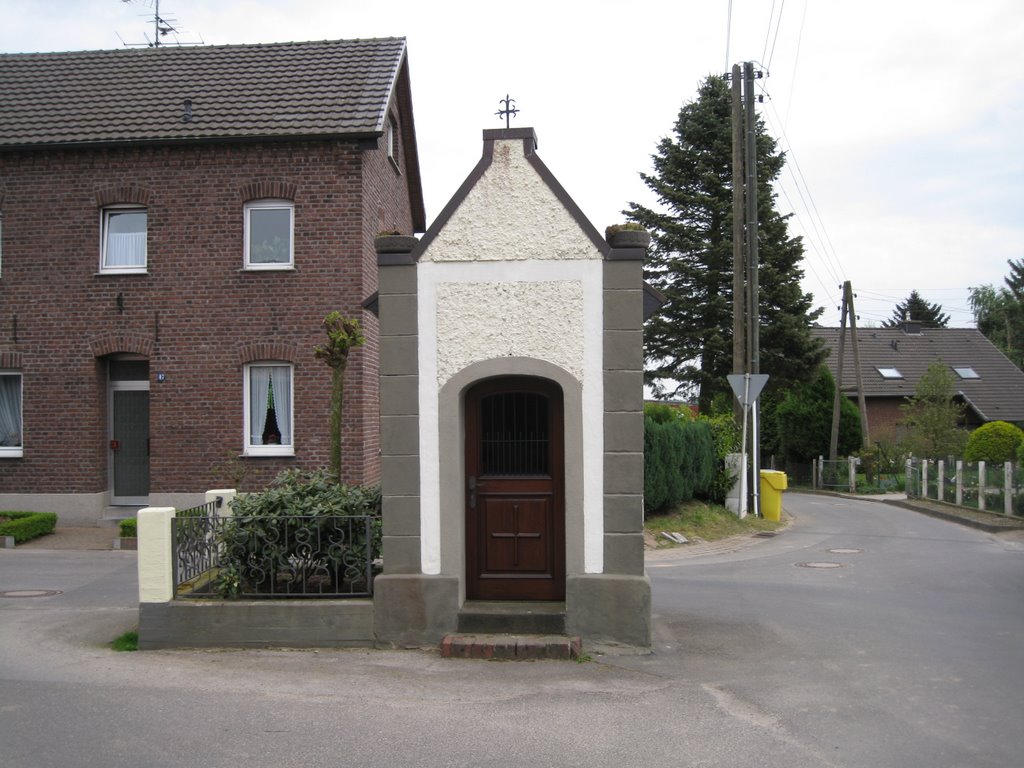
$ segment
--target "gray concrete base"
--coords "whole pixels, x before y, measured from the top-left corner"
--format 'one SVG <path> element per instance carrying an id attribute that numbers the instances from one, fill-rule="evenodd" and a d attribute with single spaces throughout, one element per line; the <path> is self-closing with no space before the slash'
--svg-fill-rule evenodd
<path id="1" fill-rule="evenodd" d="M 352 647 L 373 647 L 374 603 L 368 599 L 347 600 L 174 601 L 169 603 L 141 603 L 139 607 L 139 648 L 143 650 L 182 647 L 263 647 L 272 646 L 302 648 Z"/>
<path id="2" fill-rule="evenodd" d="M 86 526 L 96 526 L 103 517 L 106 509 L 108 493 L 104 492 L 94 493 L 0 493 L 0 509 L 20 511 L 43 512 L 53 512 L 58 514 L 58 525 L 67 527 Z"/>
<path id="3" fill-rule="evenodd" d="M 638 576 L 605 574 L 568 576 L 566 587 L 566 630 L 569 634 L 581 636 L 586 647 L 596 644 L 615 644 L 645 648 L 651 644 L 651 599 L 650 582 L 646 575 Z"/>
<path id="4" fill-rule="evenodd" d="M 439 645 L 446 634 L 456 631 L 459 608 L 459 579 L 453 576 L 413 574 L 378 575 L 374 581 L 374 629 L 377 645 L 382 647 L 407 648 Z"/>

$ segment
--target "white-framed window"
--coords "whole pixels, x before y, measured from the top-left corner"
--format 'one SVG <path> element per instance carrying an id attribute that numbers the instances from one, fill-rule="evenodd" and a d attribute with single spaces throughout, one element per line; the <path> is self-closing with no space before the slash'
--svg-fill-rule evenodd
<path id="1" fill-rule="evenodd" d="M 101 272 L 116 273 L 145 273 L 147 268 L 147 210 L 143 207 L 123 205 L 107 207 L 101 210 Z"/>
<path id="2" fill-rule="evenodd" d="M 275 362 L 260 362 L 246 365 L 244 371 L 245 454 L 253 456 L 281 456 L 294 454 L 293 416 L 293 366 L 287 363 Z"/>
<path id="3" fill-rule="evenodd" d="M 393 117 L 388 117 L 386 131 L 386 141 L 387 155 L 392 161 L 397 163 L 397 124 Z"/>
<path id="4" fill-rule="evenodd" d="M 10 371 L 0 371 L 0 457 L 21 457 L 23 453 L 22 428 L 22 376 L 20 372 Z"/>
<path id="5" fill-rule="evenodd" d="M 293 238 L 294 204 L 287 200 L 260 200 L 245 204 L 244 212 L 244 258 L 245 268 L 253 270 L 268 269 L 287 269 L 293 267 Z"/>

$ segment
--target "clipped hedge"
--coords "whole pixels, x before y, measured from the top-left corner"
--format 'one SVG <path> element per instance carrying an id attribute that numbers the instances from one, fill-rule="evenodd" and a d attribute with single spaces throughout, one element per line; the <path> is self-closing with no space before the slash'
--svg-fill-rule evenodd
<path id="1" fill-rule="evenodd" d="M 17 511 L 1 511 L 0 516 L 0 536 L 12 536 L 17 544 L 54 532 L 57 521 L 57 514 L 53 513 Z"/>
<path id="2" fill-rule="evenodd" d="M 137 518 L 128 518 L 123 520 L 119 521 L 119 535 L 123 538 L 137 538 Z"/>
<path id="3" fill-rule="evenodd" d="M 644 501 L 645 511 L 651 513 L 709 493 L 715 483 L 716 475 L 715 445 L 710 425 L 705 422 L 676 418 L 659 421 L 660 414 L 648 414 L 645 418 L 645 470 Z"/>

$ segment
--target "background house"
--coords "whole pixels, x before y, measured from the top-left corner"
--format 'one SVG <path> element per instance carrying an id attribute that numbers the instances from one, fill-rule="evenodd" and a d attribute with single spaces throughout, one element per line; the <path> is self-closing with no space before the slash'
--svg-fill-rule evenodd
<path id="1" fill-rule="evenodd" d="M 352 483 L 379 480 L 377 324 L 361 303 L 378 288 L 374 236 L 382 230 L 421 231 L 425 228 L 405 41 L 394 39 L 0 55 L 0 238 L 0 508 L 56 510 L 64 522 L 93 523 L 106 516 L 123 517 L 145 504 L 189 506 L 209 487 L 261 485 L 284 469 L 327 465 L 330 371 L 312 355 L 325 338 L 320 323 L 332 309 L 363 320 L 368 341 L 349 361 L 343 445 L 344 477 Z"/>
<path id="2" fill-rule="evenodd" d="M 985 336 L 975 329 L 957 328 L 924 328 L 918 323 L 907 321 L 896 329 L 872 328 L 858 329 L 858 349 L 871 438 L 873 442 L 898 440 L 902 435 L 899 424 L 902 420 L 901 405 L 914 394 L 918 381 L 932 363 L 939 359 L 948 366 L 956 378 L 958 396 L 967 407 L 965 427 L 972 428 L 990 421 L 1024 422 L 1024 373 L 1010 362 Z M 857 398 L 856 379 L 851 335 L 847 330 L 841 390 L 852 399 Z M 825 361 L 835 378 L 838 373 L 838 356 L 839 328 L 811 328 L 812 334 L 823 340 L 830 353 Z"/>

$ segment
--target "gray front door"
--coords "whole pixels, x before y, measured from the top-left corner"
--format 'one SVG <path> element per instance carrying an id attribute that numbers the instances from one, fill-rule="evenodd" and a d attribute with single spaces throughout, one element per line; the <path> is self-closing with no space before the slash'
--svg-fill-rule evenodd
<path id="1" fill-rule="evenodd" d="M 119 380 L 112 377 L 109 383 L 109 430 L 110 504 L 127 506 L 148 505 L 150 478 L 149 453 L 150 436 L 149 429 L 149 385 L 147 376 L 145 380 Z M 116 367 L 111 366 L 111 375 L 115 376 Z"/>

